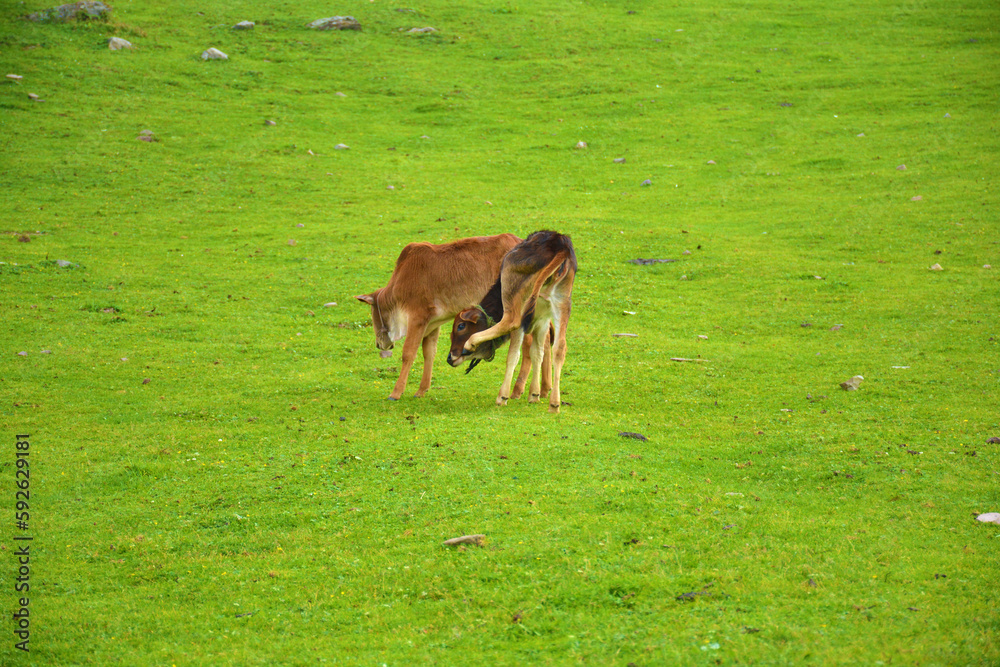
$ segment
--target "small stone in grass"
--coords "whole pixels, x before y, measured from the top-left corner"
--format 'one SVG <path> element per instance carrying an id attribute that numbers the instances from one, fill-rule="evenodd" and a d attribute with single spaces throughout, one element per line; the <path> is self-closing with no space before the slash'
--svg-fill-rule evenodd
<path id="1" fill-rule="evenodd" d="M 145 378 L 142 380 L 142 384 L 145 385 L 150 383 L 151 382 L 150 378 Z"/>
<path id="2" fill-rule="evenodd" d="M 255 28 L 255 23 L 250 21 L 241 21 L 236 24 L 233 27 L 234 30 L 251 30 Z"/>
<path id="3" fill-rule="evenodd" d="M 201 55 L 201 59 L 206 60 L 228 60 L 228 55 L 216 48 L 212 47 L 203 52 Z"/>
<path id="4" fill-rule="evenodd" d="M 620 432 L 617 434 L 621 437 L 636 439 L 644 442 L 648 440 L 648 438 L 641 434 L 633 432 Z"/>
<path id="5" fill-rule="evenodd" d="M 850 379 L 839 384 L 841 388 L 847 391 L 854 391 L 858 389 L 861 382 L 865 379 L 860 375 L 856 375 Z"/>
<path id="6" fill-rule="evenodd" d="M 485 534 L 474 534 L 472 535 L 467 535 L 446 540 L 442 545 L 449 546 L 454 546 L 468 544 L 478 546 L 482 546 L 485 539 Z"/>

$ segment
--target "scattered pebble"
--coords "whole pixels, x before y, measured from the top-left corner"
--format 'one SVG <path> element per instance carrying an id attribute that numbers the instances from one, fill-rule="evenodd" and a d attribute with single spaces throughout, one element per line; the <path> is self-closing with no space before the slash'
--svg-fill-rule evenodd
<path id="1" fill-rule="evenodd" d="M 714 165 L 717 163 L 713 160 L 708 160 L 706 164 L 710 165 Z"/>
<path id="2" fill-rule="evenodd" d="M 275 120 L 265 119 L 264 124 L 266 126 L 275 126 L 276 124 Z"/>
<path id="3" fill-rule="evenodd" d="M 334 146 L 334 149 L 339 150 L 345 150 L 350 149 L 348 148 L 350 147 L 345 144 L 341 143 Z"/>
<path id="4" fill-rule="evenodd" d="M 251 30 L 255 28 L 255 23 L 251 21 L 241 21 L 232 27 L 235 30 Z"/>
<path id="5" fill-rule="evenodd" d="M 7 73 L 6 78 L 11 79 L 17 81 L 23 80 L 23 76 L 15 74 L 8 74 Z"/>
<path id="6" fill-rule="evenodd" d="M 631 432 L 619 432 L 618 435 L 622 437 L 630 438 L 635 439 L 642 441 L 648 441 L 647 437 L 639 433 Z"/>
<path id="7" fill-rule="evenodd" d="M 206 60 L 228 60 L 228 55 L 216 48 L 212 47 L 203 52 L 201 55 L 201 59 Z"/>
<path id="8" fill-rule="evenodd" d="M 939 264 L 936 263 L 930 267 L 929 266 L 929 270 L 938 271 L 942 271 L 943 267 Z"/>
<path id="9" fill-rule="evenodd" d="M 579 141 L 575 146 L 576 149 L 585 149 L 589 148 L 587 143 L 583 141 Z"/>
<path id="10" fill-rule="evenodd" d="M 335 16 L 326 18 L 318 19 L 309 24 L 308 27 L 319 30 L 362 30 L 361 24 L 352 16 Z"/>
<path id="11" fill-rule="evenodd" d="M 324 304 L 323 303 L 323 307 L 332 307 L 337 306 L 337 303 L 335 302 L 329 302 Z"/>
<path id="12" fill-rule="evenodd" d="M 627 161 L 626 160 L 625 158 L 616 158 L 612 161 L 617 164 L 623 164 Z"/>
<path id="13" fill-rule="evenodd" d="M 25 351 L 21 351 L 17 353 L 18 356 L 22 356 L 24 357 L 28 356 L 28 353 Z"/>
<path id="14" fill-rule="evenodd" d="M 911 198 L 911 201 L 922 201 L 922 196 L 921 196 L 918 195 Z"/>
<path id="15" fill-rule="evenodd" d="M 862 375 L 856 375 L 850 379 L 841 383 L 840 382 L 840 387 L 846 391 L 854 391 L 858 389 L 860 384 L 864 379 Z"/>
<path id="16" fill-rule="evenodd" d="M 977 521 L 988 523 L 1000 524 L 1000 513 L 992 512 L 990 513 L 984 513 L 977 516 Z"/>
<path id="17" fill-rule="evenodd" d="M 134 48 L 131 42 L 122 38 L 116 37 L 111 37 L 108 41 L 108 49 L 114 51 L 125 49 L 132 49 Z"/>
<path id="18" fill-rule="evenodd" d="M 436 33 L 437 29 L 430 26 L 416 28 L 412 28 L 406 32 L 408 33 L 415 34 L 425 34 Z"/>
<path id="19" fill-rule="evenodd" d="M 646 186 L 650 186 L 652 185 L 652 181 L 649 179 L 645 179 L 640 185 L 644 187 Z"/>
<path id="20" fill-rule="evenodd" d="M 896 169 L 902 171 L 907 169 L 906 165 L 905 164 L 901 164 L 897 166 Z"/>
<path id="21" fill-rule="evenodd" d="M 483 534 L 475 534 L 473 535 L 467 535 L 446 540 L 442 545 L 451 546 L 470 544 L 477 546 L 482 546 L 486 536 Z"/>

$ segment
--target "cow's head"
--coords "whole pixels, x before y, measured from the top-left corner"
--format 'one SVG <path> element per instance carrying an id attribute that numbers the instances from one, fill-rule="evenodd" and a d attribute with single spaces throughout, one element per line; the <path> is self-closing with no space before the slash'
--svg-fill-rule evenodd
<path id="1" fill-rule="evenodd" d="M 493 341 L 488 341 L 480 345 L 473 353 L 464 349 L 466 341 L 474 334 L 488 329 L 491 325 L 485 313 L 479 307 L 472 307 L 462 311 L 455 317 L 452 328 L 450 349 L 447 361 L 452 367 L 457 367 L 467 360 L 471 360 L 469 371 L 482 360 L 491 360 L 495 353 Z"/>
<path id="2" fill-rule="evenodd" d="M 387 318 L 388 312 L 383 313 L 383 309 L 386 305 L 382 296 L 383 288 L 369 294 L 355 296 L 358 300 L 368 304 L 371 308 L 371 318 L 376 337 L 376 344 L 383 358 L 389 357 L 394 344 L 390 337 L 389 322 Z"/>

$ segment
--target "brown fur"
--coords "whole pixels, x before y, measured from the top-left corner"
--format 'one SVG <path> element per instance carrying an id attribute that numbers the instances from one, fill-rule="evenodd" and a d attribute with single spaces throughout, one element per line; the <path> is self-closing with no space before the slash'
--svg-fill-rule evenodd
<path id="1" fill-rule="evenodd" d="M 495 236 L 468 238 L 445 244 L 411 243 L 404 248 L 397 261 L 395 269 L 386 287 L 355 297 L 370 305 L 377 347 L 385 353 L 393 348 L 395 342 L 405 337 L 399 377 L 389 398 L 395 400 L 401 397 L 405 389 L 409 372 L 415 360 L 418 348 L 423 350 L 424 367 L 420 385 L 415 396 L 420 397 L 429 389 L 440 326 L 464 309 L 479 302 L 497 278 L 504 255 L 521 240 L 509 233 Z"/>
<path id="2" fill-rule="evenodd" d="M 566 334 L 571 308 L 571 294 L 577 268 L 576 256 L 570 237 L 550 231 L 539 231 L 531 235 L 506 255 L 501 270 L 503 318 L 493 326 L 469 336 L 463 348 L 472 354 L 480 345 L 509 333 L 511 339 L 508 353 L 506 374 L 497 399 L 497 405 L 504 405 L 510 396 L 511 382 L 523 336 L 529 332 L 536 340 L 548 340 L 550 326 L 552 330 L 552 379 L 549 412 L 558 413 L 561 405 L 560 390 L 561 370 L 565 360 L 566 348 Z M 535 345 L 531 347 L 532 375 L 530 403 L 538 401 L 541 395 L 539 376 L 543 362 L 544 345 Z M 534 316 L 528 331 L 522 331 L 522 317 L 533 308 Z"/>

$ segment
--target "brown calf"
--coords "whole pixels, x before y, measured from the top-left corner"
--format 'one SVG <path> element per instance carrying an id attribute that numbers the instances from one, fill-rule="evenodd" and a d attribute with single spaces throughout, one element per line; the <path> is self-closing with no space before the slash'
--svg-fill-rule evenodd
<path id="1" fill-rule="evenodd" d="M 387 286 L 356 298 L 370 305 L 377 346 L 384 358 L 390 356 L 395 342 L 405 337 L 399 377 L 389 397 L 392 401 L 399 399 L 405 390 L 408 376 L 416 357 L 418 348 L 422 347 L 424 363 L 422 378 L 416 396 L 423 396 L 431 384 L 433 360 L 436 350 L 440 326 L 462 310 L 477 303 L 489 289 L 499 271 L 504 255 L 521 240 L 509 233 L 495 236 L 468 238 L 445 244 L 411 243 L 402 250 Z"/>
<path id="2" fill-rule="evenodd" d="M 571 308 L 571 294 L 577 268 L 577 260 L 570 237 L 550 231 L 540 231 L 532 234 L 508 253 L 503 261 L 501 272 L 503 316 L 495 325 L 471 335 L 464 344 L 464 350 L 473 353 L 482 345 L 506 334 L 510 334 L 510 348 L 508 352 L 506 374 L 497 399 L 497 405 L 504 405 L 510 396 L 511 382 L 524 335 L 531 332 L 536 342 L 548 340 L 550 326 L 552 330 L 552 376 L 549 412 L 558 413 L 561 405 L 560 392 L 560 378 L 566 352 L 566 335 Z M 540 376 L 545 345 L 536 344 L 531 347 L 532 371 L 530 403 L 538 401 L 541 395 Z M 522 329 L 522 322 L 527 320 L 526 314 L 533 309 L 533 316 L 528 330 Z"/>

